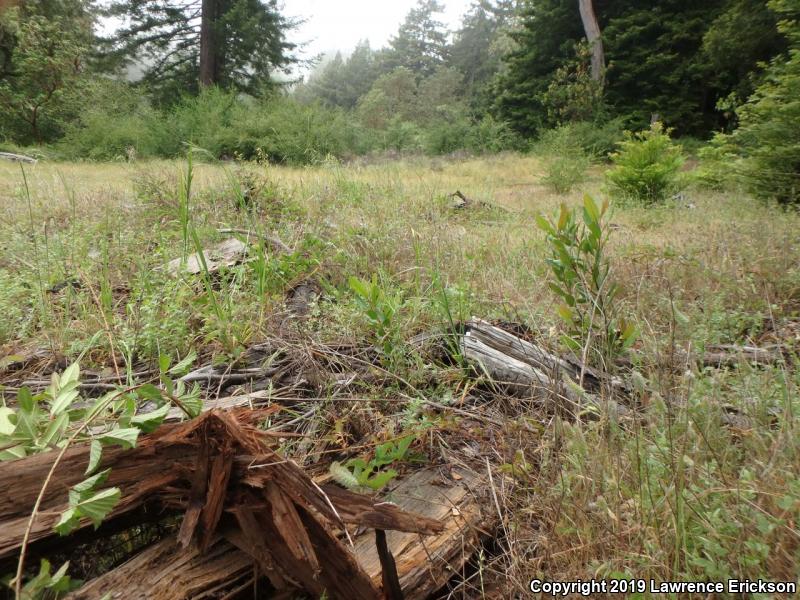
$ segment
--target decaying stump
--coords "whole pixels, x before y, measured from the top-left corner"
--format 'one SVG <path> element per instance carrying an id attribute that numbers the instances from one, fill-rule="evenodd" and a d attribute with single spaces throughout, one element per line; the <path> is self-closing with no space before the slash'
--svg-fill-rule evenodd
<path id="1" fill-rule="evenodd" d="M 499 516 L 485 502 L 486 482 L 475 472 L 465 469 L 453 469 L 459 480 L 454 482 L 434 468 L 415 472 L 389 495 L 400 509 L 435 520 L 443 524 L 443 530 L 436 535 L 424 537 L 410 532 L 391 531 L 386 534 L 388 550 L 395 559 L 400 585 L 405 598 L 421 600 L 445 586 L 455 573 L 459 573 L 467 560 L 478 550 L 485 532 L 495 531 Z M 364 570 L 377 585 L 381 580 L 381 561 L 376 551 L 372 534 L 364 534 L 355 540 L 356 559 Z"/>
<path id="2" fill-rule="evenodd" d="M 235 519 L 244 527 L 225 525 L 212 540 L 206 553 L 201 553 L 195 544 L 183 549 L 174 537 L 156 543 L 117 568 L 87 583 L 69 598 L 76 600 L 96 600 L 109 592 L 126 590 L 124 597 L 145 598 L 149 600 L 186 600 L 214 592 L 223 595 L 253 588 L 258 577 L 265 576 L 276 590 L 293 589 L 328 590 L 328 597 L 341 597 L 330 593 L 332 589 L 342 590 L 339 579 L 361 573 L 368 577 L 369 583 L 361 580 L 359 584 L 376 598 L 382 598 L 384 574 L 373 531 L 364 531 L 353 539 L 354 547 L 339 543 L 334 554 L 312 532 L 310 545 L 321 563 L 317 581 L 301 581 L 312 576 L 309 569 L 286 568 L 292 550 L 280 543 L 276 526 L 260 521 L 249 508 L 234 510 Z M 322 486 L 343 520 L 381 531 L 401 525 L 409 531 L 390 531 L 385 534 L 386 548 L 393 558 L 402 596 L 408 600 L 421 600 L 443 587 L 476 551 L 485 532 L 494 530 L 498 516 L 481 501 L 485 483 L 477 474 L 466 469 L 457 469 L 458 481 L 452 481 L 433 468 L 413 473 L 390 493 L 391 502 L 375 502 L 366 496 L 353 494 L 333 485 Z M 422 536 L 419 515 L 442 526 L 438 533 Z M 309 512 L 305 511 L 302 518 L 306 524 Z M 354 597 L 364 597 L 356 589 Z"/>
<path id="3" fill-rule="evenodd" d="M 178 534 L 157 543 L 110 572 L 86 584 L 74 598 L 99 598 L 108 590 L 128 590 L 130 585 L 140 585 L 142 598 L 191 598 L 253 584 L 256 577 L 266 576 L 277 590 L 301 590 L 315 595 L 372 600 L 383 597 L 382 585 L 397 574 L 382 572 L 373 534 L 358 538 L 353 552 L 340 537 L 348 526 L 389 530 L 387 547 L 394 556 L 402 586 L 420 598 L 446 580 L 448 563 L 462 561 L 465 540 L 476 543 L 478 501 L 467 499 L 467 485 L 435 486 L 432 479 L 409 478 L 406 491 L 394 490 L 400 505 L 374 500 L 329 484 L 321 488 L 300 467 L 276 453 L 274 438 L 256 426 L 276 408 L 261 409 L 212 410 L 189 422 L 164 424 L 155 433 L 141 437 L 136 449 L 106 451 L 100 468 L 112 468 L 107 484 L 122 489 L 122 499 L 104 521 L 104 527 L 147 503 L 157 514 L 184 513 Z M 56 453 L 46 453 L 0 464 L 0 560 L 16 560 L 32 506 Z M 83 479 L 90 447 L 82 444 L 69 449 L 48 490 L 33 526 L 29 554 L 35 557 L 38 547 L 58 539 L 52 528 L 67 505 L 67 490 Z M 420 498 L 425 502 L 403 502 L 404 496 Z M 421 514 L 413 514 L 402 506 L 419 507 Z M 461 475 L 463 482 L 472 482 L 467 473 Z M 437 558 L 429 565 L 428 553 Z M 84 531 L 90 523 L 81 521 Z"/>

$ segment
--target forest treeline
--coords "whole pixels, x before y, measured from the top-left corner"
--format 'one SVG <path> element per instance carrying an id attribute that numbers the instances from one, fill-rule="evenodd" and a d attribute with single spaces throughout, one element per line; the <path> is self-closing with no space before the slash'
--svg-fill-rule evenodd
<path id="1" fill-rule="evenodd" d="M 0 138 L 6 146 L 47 145 L 55 155 L 67 158 L 114 159 L 135 156 L 180 157 L 191 143 L 218 157 L 261 158 L 275 162 L 303 163 L 388 151 L 440 154 L 463 150 L 476 153 L 526 149 L 549 131 L 559 128 L 572 143 L 601 156 L 614 149 L 626 130 L 641 130 L 657 119 L 678 136 L 710 140 L 706 155 L 721 165 L 735 156 L 756 191 L 793 200 L 800 170 L 800 0 L 663 0 L 476 0 L 454 32 L 437 20 L 443 7 L 435 0 L 419 0 L 386 47 L 377 49 L 362 41 L 348 56 L 340 53 L 320 61 L 303 81 L 294 81 L 302 50 L 287 40 L 296 22 L 276 0 L 117 0 L 96 4 L 87 0 L 5 0 L 0 5 Z"/>

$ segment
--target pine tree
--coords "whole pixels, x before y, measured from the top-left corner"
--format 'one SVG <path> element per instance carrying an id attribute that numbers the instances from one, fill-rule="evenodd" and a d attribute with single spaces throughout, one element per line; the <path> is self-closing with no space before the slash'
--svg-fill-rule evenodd
<path id="1" fill-rule="evenodd" d="M 463 91 L 465 96 L 470 98 L 474 108 L 485 109 L 488 104 L 489 85 L 500 68 L 502 53 L 498 47 L 500 38 L 504 35 L 514 14 L 514 3 L 510 0 L 477 0 L 463 19 L 461 26 L 455 34 L 450 48 L 448 65 L 459 71 L 463 77 Z"/>
<path id="2" fill-rule="evenodd" d="M 768 5 L 780 17 L 779 28 L 788 41 L 789 51 L 777 57 L 770 63 L 763 80 L 749 100 L 739 110 L 740 126 L 729 139 L 743 157 L 738 170 L 748 188 L 758 197 L 777 200 L 783 204 L 800 204 L 800 0 L 771 0 Z"/>
<path id="3" fill-rule="evenodd" d="M 295 24 L 282 15 L 275 0 L 171 0 L 164 2 L 152 0 L 114 0 L 106 11 L 107 15 L 124 19 L 126 24 L 105 41 L 106 56 L 110 64 L 139 65 L 144 73 L 143 81 L 158 91 L 159 100 L 169 103 L 175 100 L 184 92 L 196 93 L 201 85 L 212 85 L 255 94 L 273 85 L 272 72 L 287 69 L 295 60 L 291 53 L 295 46 L 286 40 L 285 32 Z"/>
<path id="4" fill-rule="evenodd" d="M 584 34 L 575 0 L 538 0 L 526 3 L 520 15 L 521 26 L 511 34 L 518 47 L 505 58 L 506 67 L 498 83 L 498 94 L 495 102 L 498 112 L 521 133 L 530 136 L 549 124 L 547 110 L 542 101 L 556 71 L 570 62 L 574 57 L 575 44 Z"/>
<path id="5" fill-rule="evenodd" d="M 316 71 L 312 73 L 307 84 L 297 91 L 297 96 L 305 100 L 318 100 L 329 106 L 336 106 L 350 109 L 356 106 L 360 98 L 366 94 L 371 88 L 378 76 L 376 54 L 370 47 L 368 41 L 364 40 L 359 43 L 349 57 L 345 60 L 339 52 L 329 61 Z"/>
<path id="6" fill-rule="evenodd" d="M 724 125 L 726 116 L 718 108 L 718 103 L 733 92 L 746 93 L 757 79 L 761 62 L 767 60 L 783 47 L 774 25 L 774 19 L 764 7 L 764 0 L 664 0 L 654 3 L 649 0 L 594 0 L 607 62 L 602 98 L 610 116 L 621 116 L 631 128 L 645 128 L 654 115 L 681 134 L 705 135 Z M 578 3 L 573 0 L 538 0 L 527 3 L 522 15 L 522 28 L 514 35 L 519 48 L 506 59 L 507 69 L 500 82 L 496 108 L 520 132 L 530 134 L 555 123 L 547 111 L 547 95 L 553 96 L 552 82 L 565 73 L 579 73 L 583 68 L 576 44 L 585 39 Z"/>
<path id="7" fill-rule="evenodd" d="M 383 72 L 391 71 L 399 67 L 407 68 L 419 79 L 432 75 L 438 67 L 446 62 L 448 46 L 447 41 L 447 33 L 442 23 L 435 19 L 434 15 L 442 11 L 442 5 L 436 0 L 419 0 L 417 6 L 408 13 L 397 34 L 390 42 L 390 46 L 383 56 L 382 67 Z"/>

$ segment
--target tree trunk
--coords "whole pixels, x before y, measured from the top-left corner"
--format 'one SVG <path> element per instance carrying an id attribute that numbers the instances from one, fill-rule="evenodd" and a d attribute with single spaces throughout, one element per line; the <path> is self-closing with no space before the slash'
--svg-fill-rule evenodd
<path id="1" fill-rule="evenodd" d="M 215 59 L 217 54 L 216 47 L 215 33 L 214 31 L 217 13 L 217 0 L 202 0 L 201 17 L 200 47 L 199 82 L 201 88 L 210 87 L 216 83 L 216 70 Z"/>
<path id="2" fill-rule="evenodd" d="M 580 13 L 587 40 L 589 44 L 592 54 L 591 63 L 592 79 L 597 82 L 602 82 L 604 77 L 605 65 L 605 61 L 603 44 L 601 38 L 601 32 L 597 18 L 593 7 L 592 0 L 578 0 Z"/>

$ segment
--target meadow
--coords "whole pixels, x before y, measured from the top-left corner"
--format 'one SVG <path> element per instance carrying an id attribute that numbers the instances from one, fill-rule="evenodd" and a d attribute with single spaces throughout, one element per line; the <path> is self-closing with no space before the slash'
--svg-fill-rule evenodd
<path id="1" fill-rule="evenodd" d="M 555 352 L 564 353 L 558 296 L 552 291 L 547 240 L 535 217 L 556 215 L 560 204 L 582 206 L 585 193 L 600 201 L 607 197 L 603 164 L 590 167 L 586 180 L 561 195 L 543 180 L 547 169 L 542 156 L 509 153 L 482 157 L 328 160 L 304 168 L 245 162 L 160 161 L 0 164 L 0 385 L 16 377 L 27 356 L 58 356 L 56 370 L 80 358 L 82 369 L 123 380 L 164 354 L 177 361 L 195 351 L 198 363 L 231 361 L 263 339 L 284 340 L 287 347 L 353 345 L 380 348 L 376 377 L 313 413 L 315 437 L 330 439 L 329 448 L 373 445 L 423 421 L 427 427 L 417 446 L 433 462 L 441 459 L 435 430 L 451 428 L 474 436 L 485 414 L 504 425 L 491 434 L 491 465 L 501 526 L 451 593 L 455 597 L 508 597 L 535 577 L 553 580 L 595 577 L 698 581 L 740 578 L 796 581 L 800 554 L 800 393 L 796 360 L 800 342 L 800 214 L 753 199 L 735 186 L 714 191 L 694 185 L 657 207 L 612 202 L 607 223 L 611 272 L 619 287 L 618 310 L 638 326 L 639 338 L 613 368 L 630 383 L 634 416 L 568 414 L 544 410 L 534 402 L 485 394 L 480 375 L 454 359 L 419 350 L 414 337 L 432 331 L 451 333 L 472 316 L 523 326 L 527 336 Z M 252 246 L 248 260 L 211 275 L 172 277 L 164 264 L 233 236 Z M 778 348 L 780 359 L 757 365 L 735 350 L 744 346 Z M 694 358 L 719 347 L 732 352 L 733 364 L 712 365 Z M 314 290 L 300 312 L 286 308 L 301 283 Z M 276 235 L 291 251 L 277 254 L 263 239 Z M 456 190 L 472 201 L 466 208 L 453 208 Z M 352 277 L 367 285 L 373 300 L 360 295 Z M 314 393 L 324 398 L 327 383 L 317 382 Z M 0 387 L 4 403 L 13 402 L 13 394 Z"/>

